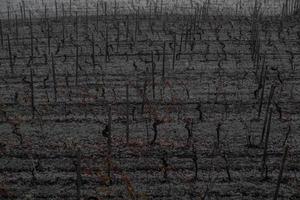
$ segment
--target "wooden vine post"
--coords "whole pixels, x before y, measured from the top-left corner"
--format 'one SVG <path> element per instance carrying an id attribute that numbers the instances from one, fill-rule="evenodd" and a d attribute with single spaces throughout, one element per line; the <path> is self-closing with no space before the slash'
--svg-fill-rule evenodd
<path id="1" fill-rule="evenodd" d="M 79 47 L 77 43 L 76 46 L 76 63 L 75 68 L 76 66 L 75 71 L 75 86 L 78 86 L 78 78 L 79 64 Z"/>
<path id="2" fill-rule="evenodd" d="M 9 60 L 9 64 L 11 72 L 12 75 L 14 73 L 13 64 L 12 52 L 11 47 L 10 37 L 8 33 L 7 37 L 8 47 Z"/>
<path id="3" fill-rule="evenodd" d="M 109 105 L 108 110 L 108 130 L 107 147 L 107 151 L 108 149 L 107 156 L 107 175 L 109 179 L 110 184 L 111 182 L 111 177 L 112 179 L 111 175 L 112 153 L 112 137 L 111 133 L 112 121 L 112 112 L 111 105 Z"/>
<path id="4" fill-rule="evenodd" d="M 284 167 L 286 160 L 288 152 L 289 147 L 287 146 L 285 146 L 284 152 L 282 158 L 280 169 L 279 175 L 278 176 L 276 188 L 275 193 L 273 199 L 273 200 L 277 200 L 279 192 L 280 186 L 282 179 L 284 168 Z"/>
<path id="5" fill-rule="evenodd" d="M 129 119 L 129 110 L 130 106 L 129 97 L 129 86 L 127 83 L 126 88 L 126 143 L 129 144 L 129 133 L 130 129 L 129 122 L 130 124 Z"/>
<path id="6" fill-rule="evenodd" d="M 152 50 L 151 55 L 152 70 L 152 97 L 154 101 L 155 99 L 155 68 L 154 55 Z"/>
<path id="7" fill-rule="evenodd" d="M 79 148 L 78 149 L 76 153 L 76 164 L 75 162 L 76 170 L 76 198 L 77 200 L 81 200 L 81 189 L 82 185 L 81 168 L 81 152 Z"/>
<path id="8" fill-rule="evenodd" d="M 35 117 L 35 108 L 34 93 L 34 85 L 33 74 L 33 70 L 30 66 L 30 80 L 31 96 L 31 103 L 32 119 L 36 118 Z"/>
<path id="9" fill-rule="evenodd" d="M 55 66 L 53 53 L 51 54 L 52 62 L 52 72 L 53 82 L 54 96 L 54 101 L 57 102 L 57 90 L 56 75 Z"/>
<path id="10" fill-rule="evenodd" d="M 165 79 L 165 58 L 166 54 L 165 56 L 166 52 L 166 43 L 164 40 L 163 47 L 163 57 L 162 72 L 162 80 L 164 83 Z"/>

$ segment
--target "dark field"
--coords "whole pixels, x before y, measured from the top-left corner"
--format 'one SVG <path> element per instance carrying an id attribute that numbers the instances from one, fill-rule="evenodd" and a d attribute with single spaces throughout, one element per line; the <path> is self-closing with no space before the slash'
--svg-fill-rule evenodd
<path id="1" fill-rule="evenodd" d="M 160 3 L 146 4 L 147 12 L 143 7 L 123 13 L 117 8 L 117 4 L 106 4 L 99 1 L 91 14 L 88 9 L 80 13 L 68 12 L 67 2 L 64 8 L 40 8 L 40 12 L 23 11 L 22 6 L 18 15 L 9 13 L 1 19 L 0 34 L 0 199 L 88 199 L 94 197 L 99 199 L 203 199 L 300 199 L 300 58 L 300 17 L 298 12 L 269 16 L 262 15 L 258 6 L 252 7 L 251 15 L 230 15 L 219 12 L 205 4 L 195 6 L 190 14 L 162 11 Z"/>

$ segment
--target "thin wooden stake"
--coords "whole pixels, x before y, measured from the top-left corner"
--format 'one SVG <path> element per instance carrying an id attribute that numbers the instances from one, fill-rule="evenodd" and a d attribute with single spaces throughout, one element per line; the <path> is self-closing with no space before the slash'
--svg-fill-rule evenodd
<path id="1" fill-rule="evenodd" d="M 24 17 L 23 12 L 23 10 L 22 5 L 23 4 L 19 3 L 20 12 L 21 18 L 21 22 L 23 25 L 24 21 L 23 15 Z"/>
<path id="2" fill-rule="evenodd" d="M 1 18 L 0 20 L 0 33 L 1 45 L 3 48 L 4 44 L 3 31 L 2 22 Z"/>
<path id="3" fill-rule="evenodd" d="M 137 40 L 138 29 L 139 23 L 139 9 L 136 13 L 135 18 L 135 26 L 134 39 L 135 43 Z"/>
<path id="4" fill-rule="evenodd" d="M 44 20 L 46 23 L 47 19 L 47 5 L 45 3 L 44 10 Z"/>
<path id="5" fill-rule="evenodd" d="M 127 83 L 126 88 L 126 143 L 129 144 L 129 130 L 130 132 L 129 127 L 130 129 L 129 124 L 129 110 L 130 106 L 129 99 L 129 86 Z"/>
<path id="6" fill-rule="evenodd" d="M 272 84 L 270 92 L 267 106 L 266 110 L 265 121 L 263 128 L 262 134 L 261 137 L 260 144 L 264 143 L 263 142 L 266 128 L 266 121 L 268 114 L 272 99 L 274 94 L 275 86 L 273 85 Z"/>
<path id="7" fill-rule="evenodd" d="M 51 40 L 50 27 L 50 23 L 47 19 L 47 37 L 48 41 L 47 39 L 48 43 L 47 41 L 48 45 L 48 53 L 50 56 L 51 48 Z"/>
<path id="8" fill-rule="evenodd" d="M 182 31 L 180 38 L 180 43 L 179 48 L 178 59 L 180 59 L 182 49 L 183 41 L 183 33 Z"/>
<path id="9" fill-rule="evenodd" d="M 109 45 L 108 36 L 108 28 L 106 24 L 105 29 L 105 62 L 107 63 L 109 60 L 109 53 L 108 49 Z"/>
<path id="10" fill-rule="evenodd" d="M 57 4 L 57 0 L 55 0 L 55 19 L 58 20 L 58 11 Z"/>
<path id="11" fill-rule="evenodd" d="M 99 31 L 99 3 L 97 0 L 96 11 L 96 30 L 98 34 Z"/>
<path id="12" fill-rule="evenodd" d="M 141 110 L 141 114 L 144 114 L 145 103 L 146 99 L 147 91 L 147 82 L 145 79 L 143 86 L 143 92 L 142 101 Z"/>
<path id="13" fill-rule="evenodd" d="M 79 64 L 79 48 L 77 43 L 76 48 L 76 67 L 75 72 L 76 70 L 75 74 L 76 72 L 75 77 L 76 75 L 75 80 L 75 85 L 78 86 L 78 78 Z"/>
<path id="14" fill-rule="evenodd" d="M 127 14 L 126 19 L 126 42 L 128 42 L 129 38 L 129 17 Z"/>
<path id="15" fill-rule="evenodd" d="M 30 80 L 31 95 L 31 105 L 32 115 L 32 119 L 36 118 L 35 117 L 35 108 L 34 93 L 34 89 L 33 74 L 33 70 L 34 69 L 30 68 L 30 78 L 31 82 Z"/>
<path id="16" fill-rule="evenodd" d="M 81 152 L 79 148 L 78 149 L 76 153 L 76 199 L 79 200 L 81 199 L 81 186 L 82 184 L 81 179 L 82 181 L 81 172 Z"/>
<path id="17" fill-rule="evenodd" d="M 7 37 L 8 47 L 9 58 L 9 62 L 11 73 L 12 75 L 14 73 L 13 66 L 12 53 L 11 48 L 10 37 L 8 33 Z"/>
<path id="18" fill-rule="evenodd" d="M 225 164 L 226 172 L 228 177 L 228 181 L 231 182 L 232 180 L 230 171 L 230 167 L 226 153 L 224 151 L 223 158 L 225 162 Z"/>
<path id="19" fill-rule="evenodd" d="M 7 8 L 7 17 L 8 29 L 11 34 L 11 28 L 10 15 L 10 6 L 8 3 Z"/>
<path id="20" fill-rule="evenodd" d="M 281 163 L 280 171 L 278 176 L 276 188 L 275 193 L 273 199 L 273 200 L 277 200 L 279 192 L 281 180 L 282 180 L 283 172 L 286 159 L 288 152 L 289 147 L 287 146 L 285 146 L 284 152 Z"/>
<path id="21" fill-rule="evenodd" d="M 152 95 L 154 101 L 155 98 L 155 66 L 154 59 L 153 50 L 151 53 L 152 68 Z"/>
<path id="22" fill-rule="evenodd" d="M 104 5 L 104 10 L 105 18 L 104 16 L 105 23 L 105 27 L 107 24 L 107 3 L 105 0 Z"/>
<path id="23" fill-rule="evenodd" d="M 53 80 L 54 94 L 54 99 L 56 103 L 57 101 L 57 88 L 56 77 L 55 66 L 53 53 L 51 54 L 52 62 L 52 74 Z"/>
<path id="24" fill-rule="evenodd" d="M 18 43 L 19 34 L 19 30 L 18 25 L 19 25 L 18 21 L 18 17 L 16 13 L 15 18 L 15 35 L 17 43 Z"/>
<path id="25" fill-rule="evenodd" d="M 117 4 L 116 0 L 114 0 L 114 6 L 115 4 L 114 9 L 114 17 L 116 20 L 117 14 Z"/>
<path id="26" fill-rule="evenodd" d="M 176 34 L 174 34 L 173 43 L 173 54 L 172 69 L 174 70 L 175 69 L 175 65 L 176 51 Z"/>
<path id="27" fill-rule="evenodd" d="M 111 181 L 111 164 L 112 148 L 112 137 L 111 133 L 112 121 L 112 114 L 111 105 L 109 105 L 108 110 L 109 108 L 108 115 L 108 137 L 107 141 L 108 157 L 107 176 L 108 176 L 110 183 Z"/>
<path id="28" fill-rule="evenodd" d="M 32 21 L 31 10 L 29 10 L 29 14 L 30 26 L 30 33 L 31 41 L 30 39 L 31 43 L 31 58 L 33 59 L 34 52 L 33 41 L 33 30 Z"/>
<path id="29" fill-rule="evenodd" d="M 69 16 L 72 16 L 72 0 L 70 0 L 69 7 Z"/>
<path id="30" fill-rule="evenodd" d="M 63 43 L 65 40 L 65 14 L 64 5 L 62 2 L 62 21 L 61 19 L 62 25 L 62 29 Z"/>
<path id="31" fill-rule="evenodd" d="M 88 4 L 87 0 L 86 1 L 86 11 L 85 15 L 87 16 L 85 16 L 86 20 L 86 33 L 88 34 L 89 23 L 88 18 Z"/>
<path id="32" fill-rule="evenodd" d="M 26 10 L 25 1 L 23 0 L 22 1 L 23 13 L 24 17 L 23 15 L 23 20 L 26 21 Z"/>
<path id="33" fill-rule="evenodd" d="M 163 14 L 163 0 L 161 0 L 161 17 Z"/>
<path id="34" fill-rule="evenodd" d="M 95 46 L 94 35 L 92 32 L 92 59 L 93 69 L 95 70 L 96 63 L 95 58 Z"/>
<path id="35" fill-rule="evenodd" d="M 264 147 L 264 150 L 262 162 L 262 168 L 261 177 L 267 178 L 267 168 L 266 163 L 268 147 L 269 136 L 271 124 L 272 112 L 272 108 L 271 106 L 269 113 L 268 121 L 268 125 L 266 135 Z"/>
<path id="36" fill-rule="evenodd" d="M 193 148 L 193 155 L 192 159 L 194 164 L 195 169 L 194 178 L 195 181 L 198 180 L 198 158 L 197 153 L 194 147 Z"/>
<path id="37" fill-rule="evenodd" d="M 78 24 L 78 14 L 76 10 L 75 15 L 75 36 L 76 34 L 75 38 L 76 36 L 76 42 L 78 46 L 79 43 L 78 39 L 79 39 Z"/>
<path id="38" fill-rule="evenodd" d="M 217 134 L 217 145 L 216 143 L 218 149 L 220 146 L 220 133 L 221 123 L 218 123 L 217 126 L 216 130 Z"/>
<path id="39" fill-rule="evenodd" d="M 119 52 L 120 40 L 120 24 L 118 20 L 117 22 L 117 52 Z"/>
<path id="40" fill-rule="evenodd" d="M 266 78 L 267 70 L 267 66 L 263 66 L 262 69 L 261 75 L 262 74 L 264 74 L 261 85 L 262 88 L 260 101 L 258 113 L 258 120 L 260 117 L 262 108 L 264 95 L 265 87 Z"/>
<path id="41" fill-rule="evenodd" d="M 162 79 L 164 83 L 165 77 L 165 58 L 166 54 L 165 56 L 166 52 L 166 43 L 164 40 L 163 49 L 163 59 L 162 74 Z"/>

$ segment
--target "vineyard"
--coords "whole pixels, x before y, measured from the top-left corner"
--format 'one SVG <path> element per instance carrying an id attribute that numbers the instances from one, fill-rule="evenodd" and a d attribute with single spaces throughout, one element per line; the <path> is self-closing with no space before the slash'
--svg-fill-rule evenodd
<path id="1" fill-rule="evenodd" d="M 122 199 L 136 200 L 215 199 L 300 199 L 300 5 L 298 0 L 251 1 L 196 0 L 192 1 L 122 0 L 108 1 L 98 0 L 50 0 L 0 1 L 0 199 L 40 200 L 47 199 L 91 200 Z"/>

